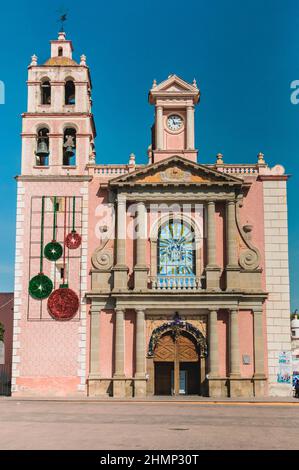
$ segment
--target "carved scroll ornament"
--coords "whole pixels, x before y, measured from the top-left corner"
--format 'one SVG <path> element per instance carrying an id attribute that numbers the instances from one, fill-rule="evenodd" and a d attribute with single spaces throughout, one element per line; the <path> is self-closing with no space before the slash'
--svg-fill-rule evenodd
<path id="1" fill-rule="evenodd" d="M 245 248 L 242 249 L 239 258 L 239 263 L 241 267 L 245 270 L 254 271 L 258 269 L 260 265 L 261 258 L 259 250 L 252 244 L 252 235 L 253 225 L 249 224 L 241 225 L 240 219 L 240 215 L 239 210 L 243 205 L 243 201 L 239 200 L 236 206 L 236 222 L 242 241 L 244 242 Z"/>

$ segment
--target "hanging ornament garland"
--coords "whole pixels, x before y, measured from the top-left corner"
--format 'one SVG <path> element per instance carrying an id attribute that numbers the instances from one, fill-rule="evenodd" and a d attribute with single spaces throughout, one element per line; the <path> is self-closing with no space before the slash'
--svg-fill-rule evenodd
<path id="1" fill-rule="evenodd" d="M 71 250 L 74 250 L 79 248 L 81 244 L 82 240 L 81 236 L 77 232 L 75 226 L 76 205 L 76 199 L 77 198 L 73 197 L 73 223 L 72 232 L 67 235 L 65 241 L 66 246 Z"/>
<path id="2" fill-rule="evenodd" d="M 67 210 L 66 208 L 67 204 L 67 200 L 65 197 L 64 227 L 64 237 L 63 264 L 63 283 L 60 288 L 54 291 L 51 295 L 48 300 L 48 310 L 50 314 L 55 320 L 60 321 L 67 321 L 72 319 L 77 313 L 79 309 L 79 297 L 73 290 L 69 289 L 68 283 L 66 283 L 66 277 L 65 279 L 66 271 L 66 226 L 67 222 L 66 218 Z"/>
<path id="3" fill-rule="evenodd" d="M 61 244 L 56 241 L 57 233 L 57 199 L 55 195 L 54 200 L 53 221 L 53 237 L 52 242 L 48 243 L 45 248 L 44 253 L 46 258 L 50 261 L 56 261 L 60 259 L 62 255 L 63 251 Z"/>
<path id="4" fill-rule="evenodd" d="M 44 242 L 44 222 L 45 202 L 45 198 L 43 195 L 42 200 L 41 223 L 41 229 L 40 252 L 40 273 L 36 276 L 31 279 L 29 283 L 29 293 L 31 297 L 37 300 L 42 300 L 48 298 L 51 293 L 53 289 L 53 284 L 50 278 L 43 274 L 43 256 L 44 248 L 43 250 Z"/>

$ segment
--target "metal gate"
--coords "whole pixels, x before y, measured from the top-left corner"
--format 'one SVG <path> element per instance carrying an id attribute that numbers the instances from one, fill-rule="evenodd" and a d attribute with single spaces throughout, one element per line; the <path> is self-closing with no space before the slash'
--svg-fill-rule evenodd
<path id="1" fill-rule="evenodd" d="M 0 363 L 0 396 L 10 396 L 11 394 L 11 367 L 7 365 L 1 365 Z"/>

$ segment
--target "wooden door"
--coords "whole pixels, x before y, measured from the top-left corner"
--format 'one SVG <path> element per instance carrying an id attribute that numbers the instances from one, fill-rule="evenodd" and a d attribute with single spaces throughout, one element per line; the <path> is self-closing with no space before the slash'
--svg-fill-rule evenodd
<path id="1" fill-rule="evenodd" d="M 182 334 L 177 338 L 176 345 L 177 343 L 179 363 L 180 362 L 198 362 L 199 358 L 199 357 L 196 345 L 194 341 L 188 336 L 184 334 Z"/>
<path id="2" fill-rule="evenodd" d="M 155 395 L 170 395 L 172 394 L 171 385 L 171 378 L 173 373 L 174 367 L 174 363 L 172 362 L 170 363 L 166 362 L 156 362 L 155 365 Z"/>
<path id="3" fill-rule="evenodd" d="M 192 337 L 183 332 L 176 337 L 168 333 L 162 336 L 159 340 L 155 350 L 154 360 L 155 364 L 155 393 L 159 395 L 171 395 L 171 375 L 173 372 L 174 384 L 174 393 L 179 396 L 180 382 L 180 370 L 187 370 L 187 394 L 198 394 L 200 391 L 200 377 L 199 356 L 196 344 Z"/>

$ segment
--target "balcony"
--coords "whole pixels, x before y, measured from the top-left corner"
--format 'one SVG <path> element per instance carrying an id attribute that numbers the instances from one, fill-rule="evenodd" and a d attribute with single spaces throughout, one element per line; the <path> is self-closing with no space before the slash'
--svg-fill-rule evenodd
<path id="1" fill-rule="evenodd" d="M 162 275 L 152 278 L 152 290 L 163 291 L 196 291 L 201 290 L 201 279 L 194 276 L 160 276 Z"/>

